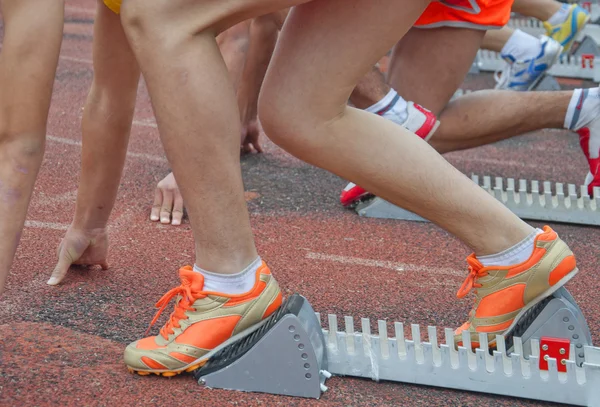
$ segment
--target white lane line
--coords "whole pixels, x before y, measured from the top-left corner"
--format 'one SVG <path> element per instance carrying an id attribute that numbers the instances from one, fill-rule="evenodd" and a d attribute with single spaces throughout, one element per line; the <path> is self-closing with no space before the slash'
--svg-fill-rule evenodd
<path id="1" fill-rule="evenodd" d="M 128 157 L 146 159 L 144 160 L 159 162 L 164 163 L 168 162 L 166 158 L 162 156 L 158 156 L 144 153 L 129 152 L 128 150 L 127 155 Z M 50 135 L 47 135 L 47 140 L 63 144 L 81 147 L 81 142 L 79 141 L 66 138 L 63 138 Z"/>
<path id="2" fill-rule="evenodd" d="M 396 271 L 408 272 L 427 273 L 437 275 L 441 274 L 464 277 L 467 272 L 441 267 L 432 267 L 413 264 L 360 258 L 311 252 L 306 255 L 307 259 L 322 261 L 327 261 L 359 266 L 384 268 Z"/>
<path id="3" fill-rule="evenodd" d="M 89 59 L 86 59 L 68 56 L 64 55 L 60 55 L 59 58 L 64 60 L 81 63 L 88 64 L 93 64 L 93 61 Z"/>
<path id="4" fill-rule="evenodd" d="M 133 123 L 133 125 L 144 127 L 157 128 L 157 124 L 153 121 L 149 120 L 144 120 L 142 121 L 138 120 L 134 120 Z"/>
<path id="5" fill-rule="evenodd" d="M 57 223 L 47 222 L 35 221 L 27 220 L 25 223 L 25 227 L 42 229 L 63 230 L 67 230 L 69 226 L 70 225 L 61 224 Z"/>
<path id="6" fill-rule="evenodd" d="M 96 10 L 95 8 L 87 8 L 72 6 L 65 6 L 65 11 L 78 12 L 88 13 L 95 14 Z"/>

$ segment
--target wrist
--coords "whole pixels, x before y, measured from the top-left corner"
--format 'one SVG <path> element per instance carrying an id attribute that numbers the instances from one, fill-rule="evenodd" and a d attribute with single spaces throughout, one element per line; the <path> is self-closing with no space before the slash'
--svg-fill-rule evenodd
<path id="1" fill-rule="evenodd" d="M 79 230 L 94 231 L 102 231 L 107 229 L 108 220 L 108 216 L 100 210 L 96 209 L 97 210 L 86 211 L 88 210 L 77 210 L 72 223 L 72 227 Z"/>

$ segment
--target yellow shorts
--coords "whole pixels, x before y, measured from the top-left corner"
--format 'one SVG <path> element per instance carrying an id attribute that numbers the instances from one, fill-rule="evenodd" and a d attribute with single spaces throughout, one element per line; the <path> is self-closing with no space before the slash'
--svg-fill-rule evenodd
<path id="1" fill-rule="evenodd" d="M 104 4 L 111 10 L 117 14 L 121 13 L 120 12 L 122 1 L 123 0 L 104 0 Z"/>

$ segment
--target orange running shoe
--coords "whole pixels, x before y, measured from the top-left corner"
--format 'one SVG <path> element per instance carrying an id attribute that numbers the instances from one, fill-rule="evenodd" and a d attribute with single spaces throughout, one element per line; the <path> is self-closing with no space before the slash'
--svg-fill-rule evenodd
<path id="1" fill-rule="evenodd" d="M 568 282 L 578 271 L 574 255 L 569 248 L 550 227 L 545 226 L 544 231 L 535 238 L 533 252 L 529 259 L 520 264 L 509 266 L 496 266 L 484 267 L 473 254 L 467 257 L 470 273 L 457 294 L 458 298 L 463 298 L 475 287 L 475 304 L 469 315 L 469 320 L 455 331 L 455 343 L 462 346 L 462 331 L 469 331 L 473 348 L 479 347 L 479 333 L 487 333 L 490 347 L 495 346 L 496 335 L 508 336 L 522 315 L 529 309 Z"/>
<path id="2" fill-rule="evenodd" d="M 173 376 L 180 373 L 193 371 L 205 364 L 212 355 L 225 346 L 246 336 L 260 327 L 267 317 L 277 310 L 282 302 L 282 294 L 267 265 L 263 262 L 257 271 L 256 282 L 252 290 L 240 295 L 232 295 L 221 293 L 203 291 L 205 277 L 188 266 L 180 269 L 179 273 L 182 284 L 166 293 L 156 305 L 159 309 L 150 326 L 154 325 L 159 316 L 173 298 L 177 297 L 174 311 L 158 335 L 145 338 L 132 343 L 127 346 L 124 353 L 125 362 L 131 372 L 136 372 L 141 375 L 155 374 L 165 376 Z"/>

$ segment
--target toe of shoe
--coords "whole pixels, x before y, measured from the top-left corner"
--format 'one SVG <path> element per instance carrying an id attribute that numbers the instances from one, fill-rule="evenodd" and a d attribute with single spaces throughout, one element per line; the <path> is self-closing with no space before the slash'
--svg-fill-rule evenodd
<path id="1" fill-rule="evenodd" d="M 150 355 L 146 355 L 147 352 L 145 352 L 137 347 L 138 340 L 130 344 L 125 348 L 124 353 L 124 361 L 126 365 L 130 368 L 137 370 L 146 370 L 151 369 L 141 359 Z"/>

